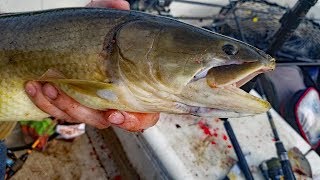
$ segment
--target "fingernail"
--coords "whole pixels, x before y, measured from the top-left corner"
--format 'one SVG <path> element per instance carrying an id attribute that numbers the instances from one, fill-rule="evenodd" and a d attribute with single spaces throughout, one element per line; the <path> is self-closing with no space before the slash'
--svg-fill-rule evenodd
<path id="1" fill-rule="evenodd" d="M 34 97 L 36 93 L 36 89 L 35 86 L 31 83 L 33 82 L 28 82 L 25 87 L 25 90 L 27 94 L 33 97 L 33 95 Z"/>
<path id="2" fill-rule="evenodd" d="M 58 93 L 55 87 L 48 83 L 44 85 L 43 88 L 43 93 L 49 98 L 53 100 L 55 100 L 57 98 L 58 94 Z"/>
<path id="3" fill-rule="evenodd" d="M 124 123 L 124 116 L 119 112 L 115 112 L 111 114 L 108 118 L 108 120 L 110 123 L 118 125 Z"/>

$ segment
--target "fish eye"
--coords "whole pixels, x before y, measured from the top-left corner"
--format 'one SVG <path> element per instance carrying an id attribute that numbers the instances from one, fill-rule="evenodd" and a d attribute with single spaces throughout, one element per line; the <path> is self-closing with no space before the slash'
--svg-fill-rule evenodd
<path id="1" fill-rule="evenodd" d="M 228 55 L 235 55 L 239 52 L 238 51 L 237 47 L 231 44 L 226 44 L 222 46 L 222 50 Z"/>

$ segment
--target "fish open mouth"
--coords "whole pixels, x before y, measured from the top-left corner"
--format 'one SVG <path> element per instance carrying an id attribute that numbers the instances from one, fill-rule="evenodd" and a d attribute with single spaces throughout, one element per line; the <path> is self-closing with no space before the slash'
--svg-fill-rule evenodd
<path id="1" fill-rule="evenodd" d="M 203 70 L 195 75 L 193 80 L 188 83 L 187 87 L 198 93 L 195 95 L 191 95 L 183 92 L 185 98 L 193 99 L 196 95 L 197 99 L 203 104 L 189 103 L 181 103 L 178 105 L 185 109 L 187 113 L 200 116 L 231 117 L 239 117 L 262 113 L 270 109 L 270 104 L 266 101 L 256 97 L 240 89 L 241 85 L 242 86 L 259 74 L 275 69 L 275 59 L 270 59 L 266 64 L 258 61 L 254 62 L 247 62 L 240 64 L 231 64 L 213 67 Z"/>
<path id="2" fill-rule="evenodd" d="M 270 61 L 271 63 L 267 65 L 264 64 L 260 62 L 248 62 L 240 64 L 233 64 L 221 66 L 214 67 L 209 70 L 206 76 L 207 82 L 209 86 L 213 88 L 216 88 L 233 85 L 232 86 L 240 87 L 255 77 L 260 74 L 274 69 L 274 61 Z"/>
<path id="3" fill-rule="evenodd" d="M 213 88 L 218 88 L 228 86 L 234 86 L 239 88 L 251 80 L 258 75 L 265 72 L 273 70 L 275 66 L 275 60 L 271 59 L 268 64 L 266 64 L 259 62 L 245 62 L 241 64 L 231 64 L 213 67 L 208 68 L 201 71 L 197 73 L 192 81 L 196 81 L 203 78 L 206 78 L 209 86 Z"/>

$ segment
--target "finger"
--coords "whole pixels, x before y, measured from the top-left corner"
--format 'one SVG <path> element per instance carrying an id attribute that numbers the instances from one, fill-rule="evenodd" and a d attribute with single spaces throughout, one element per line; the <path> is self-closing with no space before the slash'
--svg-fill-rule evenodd
<path id="1" fill-rule="evenodd" d="M 114 110 L 109 110 L 105 112 L 105 119 L 107 119 L 110 123 L 114 125 L 118 125 L 124 123 L 125 119 L 125 118 L 120 111 Z"/>
<path id="2" fill-rule="evenodd" d="M 159 113 L 143 113 L 121 112 L 124 117 L 124 122 L 121 124 L 114 125 L 120 128 L 125 129 L 129 131 L 140 131 L 148 128 L 155 125 L 159 118 Z"/>
<path id="3" fill-rule="evenodd" d="M 62 111 L 50 103 L 48 100 L 44 95 L 42 91 L 42 86 L 39 82 L 31 81 L 26 83 L 25 88 L 26 93 L 27 93 L 31 100 L 38 108 L 56 118 L 68 121 L 72 121 L 72 118 Z"/>
<path id="4" fill-rule="evenodd" d="M 51 103 L 74 119 L 75 119 L 81 122 L 94 126 L 98 128 L 105 128 L 109 127 L 110 123 L 104 119 L 104 111 L 101 111 L 89 108 L 82 105 L 61 91 L 56 89 L 52 84 L 46 83 L 43 87 L 43 92 Z"/>
<path id="5" fill-rule="evenodd" d="M 130 9 L 130 5 L 127 1 L 121 0 L 101 0 L 97 1 L 92 1 L 86 6 L 89 7 L 102 7 L 118 9 L 123 10 L 128 10 Z"/>

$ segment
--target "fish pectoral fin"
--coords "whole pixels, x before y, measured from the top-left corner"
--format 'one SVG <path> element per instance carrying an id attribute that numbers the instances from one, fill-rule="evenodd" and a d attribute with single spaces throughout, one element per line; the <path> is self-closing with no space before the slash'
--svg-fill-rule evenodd
<path id="1" fill-rule="evenodd" d="M 112 91 L 114 88 L 112 84 L 108 83 L 93 81 L 86 80 L 72 79 L 48 79 L 47 82 L 51 82 L 64 85 L 68 85 L 69 86 L 75 90 L 81 93 L 89 95 L 97 96 L 97 92 L 100 90 L 107 90 Z"/>
<path id="2" fill-rule="evenodd" d="M 128 107 L 123 106 L 119 101 L 118 93 L 120 89 L 112 83 L 97 81 L 93 80 L 73 79 L 68 78 L 58 71 L 54 70 L 55 69 L 50 69 L 43 75 L 38 79 L 36 81 L 53 83 L 68 95 L 83 105 L 92 108 L 102 110 L 113 108 L 118 108 L 125 109 Z"/>
<path id="3" fill-rule="evenodd" d="M 8 136 L 9 136 L 12 131 L 16 125 L 17 122 L 12 122 L 2 121 L 4 122 L 0 122 L 0 140 L 2 140 L 6 138 Z"/>
<path id="4" fill-rule="evenodd" d="M 43 79 L 39 81 L 51 82 L 59 86 L 66 87 L 64 86 L 68 86 L 68 88 L 71 88 L 79 93 L 93 96 L 97 96 L 97 92 L 100 90 L 106 90 L 113 91 L 114 88 L 112 84 L 108 83 L 93 81 L 88 80 L 70 79 L 55 79 L 50 78 L 46 79 Z"/>
<path id="5" fill-rule="evenodd" d="M 114 88 L 113 84 L 109 83 L 96 81 L 90 80 L 73 79 L 69 79 L 60 72 L 54 69 L 49 69 L 37 80 L 35 81 L 50 82 L 51 82 L 58 85 L 66 86 L 66 85 L 75 90 L 81 93 L 89 95 L 97 96 L 97 91 L 103 89 L 110 90 L 114 89 Z"/>
<path id="6" fill-rule="evenodd" d="M 38 79 L 39 81 L 43 80 L 45 81 L 47 79 L 66 79 L 66 78 L 60 71 L 53 69 L 49 69 Z"/>

